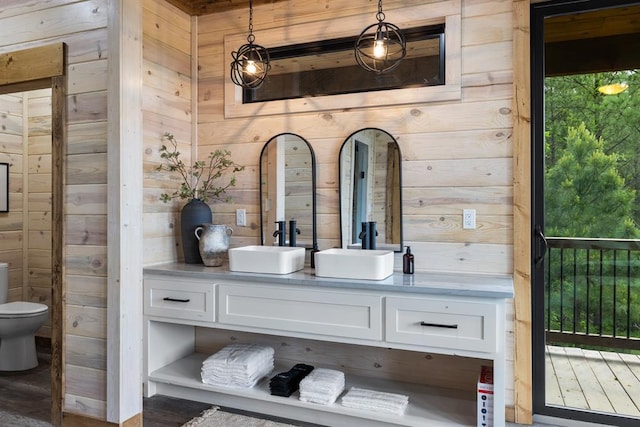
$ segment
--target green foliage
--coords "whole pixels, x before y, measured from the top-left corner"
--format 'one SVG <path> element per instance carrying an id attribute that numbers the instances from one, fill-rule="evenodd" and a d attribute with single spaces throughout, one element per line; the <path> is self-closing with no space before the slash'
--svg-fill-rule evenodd
<path id="1" fill-rule="evenodd" d="M 574 238 L 631 239 L 640 238 L 640 158 L 640 73 L 636 70 L 546 78 L 545 83 L 545 232 L 547 236 Z M 596 249 L 551 249 L 546 262 L 546 285 L 547 327 L 553 330 L 626 337 L 628 332 L 632 337 L 640 338 L 640 252 L 634 249 L 637 245 L 630 244 L 630 250 Z M 622 81 L 628 83 L 628 90 L 617 95 L 603 95 L 597 89 L 602 85 Z"/>
<path id="2" fill-rule="evenodd" d="M 229 187 L 235 186 L 236 180 L 235 173 L 244 170 L 244 166 L 239 165 L 230 159 L 231 154 L 230 150 L 215 150 L 209 154 L 206 161 L 197 161 L 189 168 L 180 158 L 180 153 L 177 148 L 177 142 L 172 134 L 167 132 L 163 136 L 171 143 L 171 149 L 163 144 L 160 149 L 160 155 L 167 163 L 158 166 L 157 170 L 164 170 L 174 173 L 178 173 L 182 179 L 180 187 L 172 193 L 164 193 L 159 197 L 165 203 L 175 198 L 186 199 L 199 199 L 205 202 L 210 198 L 217 200 L 231 201 L 230 197 L 223 198 L 222 196 Z M 216 185 L 228 171 L 231 175 L 229 180 Z"/>
<path id="3" fill-rule="evenodd" d="M 547 171 L 554 166 L 565 150 L 570 128 L 578 128 L 582 123 L 590 133 L 603 143 L 602 151 L 606 154 L 616 154 L 619 174 L 624 178 L 626 187 L 635 190 L 640 189 L 640 70 L 627 70 L 621 71 L 545 78 L 545 164 Z M 628 89 L 617 95 L 603 95 L 597 90 L 600 86 L 623 81 L 628 84 Z M 636 224 L 640 223 L 640 192 L 637 192 L 631 217 Z"/>
<path id="4" fill-rule="evenodd" d="M 547 169 L 545 182 L 546 218 L 546 234 L 552 236 L 619 238 L 637 238 L 640 234 L 632 217 L 636 191 L 627 187 L 617 168 L 619 157 L 614 153 L 610 154 L 604 153 L 604 140 L 596 138 L 582 122 L 577 128 L 569 127 L 564 149 L 559 154 L 555 164 Z"/>

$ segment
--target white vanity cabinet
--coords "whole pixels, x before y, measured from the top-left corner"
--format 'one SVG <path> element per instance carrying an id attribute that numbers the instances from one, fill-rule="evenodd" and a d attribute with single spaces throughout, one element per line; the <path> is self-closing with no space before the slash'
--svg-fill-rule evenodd
<path id="1" fill-rule="evenodd" d="M 218 305 L 219 311 L 218 322 L 229 327 L 248 327 L 253 331 L 260 330 L 280 335 L 290 333 L 302 334 L 306 336 L 317 336 L 361 339 L 382 340 L 382 297 L 364 292 L 346 291 L 330 289 L 308 289 L 291 286 L 264 286 L 253 284 L 228 283 L 218 285 Z"/>
<path id="2" fill-rule="evenodd" d="M 387 280 L 372 282 L 316 278 L 310 270 L 282 276 L 233 273 L 218 268 L 174 264 L 145 269 L 144 288 L 145 354 L 145 396 L 161 394 L 332 426 L 361 426 L 390 425 L 427 426 L 476 425 L 476 402 L 467 395 L 463 399 L 456 390 L 363 377 L 346 373 L 346 390 L 352 386 L 409 395 L 409 406 L 402 417 L 344 408 L 338 399 L 333 405 L 325 406 L 298 401 L 297 392 L 288 398 L 269 395 L 267 378 L 251 389 L 235 389 L 210 386 L 200 382 L 201 362 L 209 355 L 196 352 L 195 327 L 214 328 L 350 344 L 471 357 L 485 360 L 494 367 L 494 426 L 504 425 L 504 342 L 505 302 L 513 293 L 511 278 L 478 278 L 476 282 L 470 277 L 416 275 L 409 278 L 397 273 Z M 276 372 L 288 370 L 291 364 L 278 364 L 278 347 L 276 351 Z"/>

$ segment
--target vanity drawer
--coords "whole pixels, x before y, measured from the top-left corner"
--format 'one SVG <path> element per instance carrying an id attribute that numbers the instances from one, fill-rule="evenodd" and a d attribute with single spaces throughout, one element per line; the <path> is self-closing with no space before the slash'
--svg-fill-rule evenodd
<path id="1" fill-rule="evenodd" d="M 177 278 L 173 279 L 165 278 L 144 278 L 144 315 L 157 316 L 187 320 L 193 320 L 213 322 L 215 317 L 214 292 L 214 284 L 210 282 Z"/>
<path id="2" fill-rule="evenodd" d="M 341 292 L 329 290 L 308 290 L 291 287 L 256 286 L 246 285 L 229 285 L 219 284 L 218 289 L 218 319 L 220 323 L 302 333 L 325 335 L 363 339 L 382 340 L 382 301 L 380 296 L 359 293 Z"/>
<path id="3" fill-rule="evenodd" d="M 497 309 L 495 304 L 470 302 L 441 299 L 415 298 L 387 297 L 386 302 L 386 341 L 393 342 L 443 348 L 484 352 L 497 352 L 496 334 Z"/>

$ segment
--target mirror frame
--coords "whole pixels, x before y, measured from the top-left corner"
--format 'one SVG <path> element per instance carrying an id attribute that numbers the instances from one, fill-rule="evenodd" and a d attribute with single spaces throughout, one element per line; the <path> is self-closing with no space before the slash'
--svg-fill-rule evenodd
<path id="1" fill-rule="evenodd" d="M 260 220 L 260 244 L 265 245 L 264 215 L 263 196 L 263 185 L 262 181 L 263 167 L 263 157 L 269 144 L 280 136 L 289 135 L 297 137 L 307 145 L 311 156 L 311 172 L 312 178 L 311 182 L 312 188 L 311 194 L 312 200 L 312 247 L 307 249 L 318 250 L 317 231 L 317 199 L 316 195 L 317 189 L 316 166 L 316 157 L 312 146 L 306 139 L 297 134 L 290 132 L 282 132 L 268 139 L 261 150 L 259 160 L 259 186 Z"/>
<path id="2" fill-rule="evenodd" d="M 400 240 L 398 244 L 399 248 L 393 248 L 393 252 L 402 252 L 404 247 L 403 228 L 402 192 L 402 156 L 399 144 L 396 138 L 388 132 L 380 128 L 372 127 L 365 127 L 352 132 L 343 142 L 340 149 L 338 159 L 339 205 L 340 233 L 341 248 L 347 248 L 349 244 L 349 237 L 343 235 L 343 225 L 345 220 L 344 216 L 342 199 L 344 190 L 343 189 L 343 164 L 342 157 L 346 144 L 357 134 L 364 131 L 374 131 L 386 133 L 395 143 L 398 151 L 398 160 L 399 164 L 398 173 L 398 181 L 400 202 L 398 207 L 400 220 L 399 235 Z"/>

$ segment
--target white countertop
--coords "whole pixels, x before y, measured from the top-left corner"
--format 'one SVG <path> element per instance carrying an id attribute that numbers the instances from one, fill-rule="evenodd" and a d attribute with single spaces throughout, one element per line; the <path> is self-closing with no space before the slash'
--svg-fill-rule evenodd
<path id="1" fill-rule="evenodd" d="M 286 275 L 248 273 L 230 271 L 228 264 L 218 267 L 207 267 L 201 264 L 168 263 L 144 267 L 144 274 L 158 274 L 186 278 L 220 280 L 235 280 L 255 283 L 295 285 L 313 287 L 325 287 L 376 290 L 390 292 L 405 292 L 413 294 L 426 294 L 446 296 L 461 296 L 483 298 L 514 298 L 513 281 L 512 276 L 459 273 L 425 273 L 417 272 L 411 276 L 398 271 L 383 280 L 362 280 L 316 277 L 313 269 L 308 268 Z"/>

